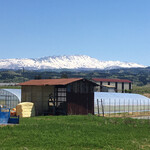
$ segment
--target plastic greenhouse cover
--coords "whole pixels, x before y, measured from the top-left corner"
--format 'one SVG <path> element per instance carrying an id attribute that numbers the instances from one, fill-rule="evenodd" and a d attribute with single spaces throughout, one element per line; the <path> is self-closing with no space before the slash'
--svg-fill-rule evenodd
<path id="1" fill-rule="evenodd" d="M 96 106 L 97 104 L 97 98 L 100 102 L 101 98 L 103 100 L 103 104 L 108 105 L 113 105 L 115 103 L 117 105 L 137 105 L 137 103 L 139 103 L 143 105 L 150 105 L 150 99 L 144 96 L 139 94 L 123 93 L 117 93 L 101 92 L 95 92 L 94 95 L 94 102 Z"/>
<path id="2" fill-rule="evenodd" d="M 21 102 L 21 89 L 2 89 L 9 92 L 17 96 L 20 102 Z"/>

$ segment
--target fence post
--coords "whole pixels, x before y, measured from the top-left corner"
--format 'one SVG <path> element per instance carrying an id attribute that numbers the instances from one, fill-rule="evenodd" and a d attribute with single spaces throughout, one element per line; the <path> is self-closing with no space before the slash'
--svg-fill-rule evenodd
<path id="1" fill-rule="evenodd" d="M 102 101 L 102 100 L 101 98 L 101 103 L 103 116 L 104 118 L 104 109 Z"/>
<path id="2" fill-rule="evenodd" d="M 97 105 L 98 115 L 99 117 L 99 100 L 97 98 Z"/>

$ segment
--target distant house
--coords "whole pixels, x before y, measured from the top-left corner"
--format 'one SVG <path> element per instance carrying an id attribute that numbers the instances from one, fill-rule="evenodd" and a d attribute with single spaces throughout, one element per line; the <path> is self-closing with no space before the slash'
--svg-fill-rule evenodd
<path id="1" fill-rule="evenodd" d="M 89 114 L 94 114 L 94 88 L 97 84 L 91 81 L 81 78 L 69 78 L 65 79 L 48 79 L 32 80 L 22 83 L 20 83 L 22 92 L 22 102 L 31 102 L 35 103 L 36 115 L 51 114 L 55 115 L 62 114 L 66 115 L 69 114 L 75 115 L 76 114 L 86 114 L 91 113 Z"/>
<path id="2" fill-rule="evenodd" d="M 98 78 L 94 78 L 91 80 L 98 84 L 99 85 L 95 87 L 95 91 L 98 92 L 112 92 L 125 93 L 126 89 L 127 91 L 132 89 L 132 82 L 128 80 L 124 79 L 110 79 Z"/>

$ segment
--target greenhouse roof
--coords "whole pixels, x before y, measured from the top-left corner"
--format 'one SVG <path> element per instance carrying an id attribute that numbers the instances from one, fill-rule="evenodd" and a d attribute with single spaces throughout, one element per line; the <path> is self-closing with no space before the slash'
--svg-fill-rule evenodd
<path id="1" fill-rule="evenodd" d="M 20 102 L 21 102 L 21 89 L 0 89 L 8 92 L 9 92 L 17 96 Z"/>
<path id="2" fill-rule="evenodd" d="M 144 96 L 139 94 L 125 93 L 117 93 L 103 92 L 95 92 L 94 94 L 95 100 L 100 99 L 128 99 L 126 100 L 131 99 L 136 100 L 134 99 L 139 100 L 150 100 L 150 99 Z"/>

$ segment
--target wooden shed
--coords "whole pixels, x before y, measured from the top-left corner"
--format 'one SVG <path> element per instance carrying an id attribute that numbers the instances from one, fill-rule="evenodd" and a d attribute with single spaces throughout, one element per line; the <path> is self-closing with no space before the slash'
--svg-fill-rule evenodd
<path id="1" fill-rule="evenodd" d="M 64 115 L 76 115 L 83 114 L 81 115 L 90 114 L 94 114 L 94 88 L 97 84 L 93 82 L 86 79 L 80 78 L 68 78 L 66 79 L 48 79 L 32 80 L 22 83 L 18 84 L 22 86 L 21 90 L 22 94 L 21 99 L 22 102 L 32 102 L 36 105 L 35 106 L 36 115 L 42 115 L 46 114 L 59 115 L 59 114 Z"/>

